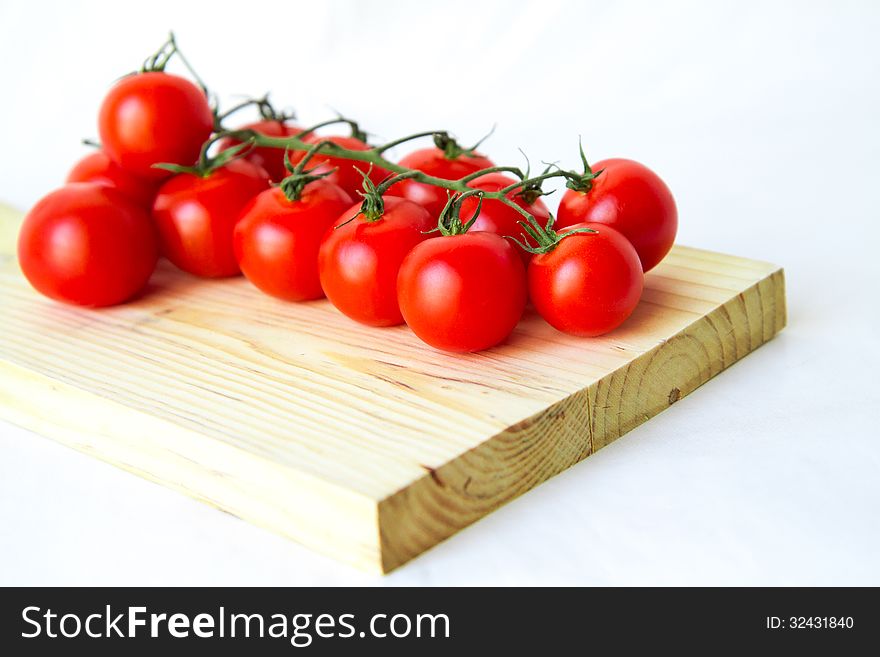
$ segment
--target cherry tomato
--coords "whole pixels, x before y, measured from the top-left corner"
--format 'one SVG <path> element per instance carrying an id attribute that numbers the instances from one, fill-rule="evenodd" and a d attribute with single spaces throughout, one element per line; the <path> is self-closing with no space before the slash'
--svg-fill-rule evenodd
<path id="1" fill-rule="evenodd" d="M 498 200 L 492 199 L 482 201 L 479 215 L 469 231 L 482 231 L 495 233 L 499 235 L 516 237 L 534 247 L 534 240 L 527 236 L 523 237 L 524 230 L 518 223 L 525 220 L 522 214 Z M 513 178 L 497 172 L 483 175 L 469 183 L 469 187 L 490 192 L 496 192 L 518 181 Z M 530 212 L 541 225 L 545 225 L 550 215 L 546 206 L 539 197 L 531 204 L 514 191 L 505 195 L 518 205 Z M 462 201 L 460 214 L 463 221 L 468 220 L 476 210 L 478 202 L 476 197 L 468 197 Z M 531 258 L 531 254 L 518 246 L 515 247 L 526 265 Z"/>
<path id="2" fill-rule="evenodd" d="M 181 77 L 161 72 L 147 72 L 130 75 L 120 80 L 110 89 L 101 106 L 99 116 L 99 134 L 104 149 L 117 164 L 136 175 L 156 179 L 168 177 L 169 171 L 152 168 L 152 164 L 164 162 L 191 166 L 197 160 L 203 142 L 208 139 L 213 129 L 213 115 L 206 96 L 196 85 Z"/>
<path id="3" fill-rule="evenodd" d="M 493 162 L 484 156 L 477 154 L 469 155 L 463 154 L 455 158 L 448 158 L 440 148 L 432 147 L 414 151 L 400 160 L 399 165 L 418 170 L 435 177 L 456 180 L 480 170 L 494 166 Z M 411 180 L 405 180 L 392 187 L 392 193 L 415 202 L 426 208 L 434 218 L 438 218 L 448 199 L 445 189 Z"/>
<path id="4" fill-rule="evenodd" d="M 604 170 L 592 183 L 591 189 L 587 192 L 568 190 L 561 200 L 556 221 L 556 228 L 561 229 L 580 222 L 595 222 L 608 225 L 625 235 L 632 243 L 639 255 L 644 271 L 648 271 L 659 263 L 672 247 L 677 231 L 677 208 L 673 197 L 668 187 L 655 173 L 643 165 L 631 160 L 615 158 L 597 162 L 591 167 L 595 171 Z"/>
<path id="5" fill-rule="evenodd" d="M 163 254 L 182 270 L 202 277 L 216 277 L 233 276 L 240 272 L 233 250 L 233 231 L 242 209 L 255 196 L 268 187 L 267 175 L 263 169 L 243 159 L 236 159 L 202 177 L 188 172 L 175 175 L 160 187 L 153 204 L 153 217 L 158 227 Z"/>
<path id="6" fill-rule="evenodd" d="M 244 158 L 265 169 L 272 181 L 278 182 L 288 175 L 284 162 L 284 149 L 264 146 L 256 147 L 249 151 Z M 250 129 L 262 135 L 270 137 L 286 137 L 295 136 L 303 132 L 300 127 L 277 120 L 262 120 L 257 122 L 242 126 L 240 129 Z M 223 150 L 242 143 L 240 141 L 230 138 L 225 138 L 220 141 L 219 148 Z M 296 157 L 291 153 L 290 158 L 292 162 L 296 162 Z"/>
<path id="7" fill-rule="evenodd" d="M 576 234 L 563 238 L 554 249 L 546 253 L 535 255 L 528 267 L 528 283 L 530 296 L 538 313 L 556 329 L 578 336 L 599 336 L 619 326 L 632 312 L 638 303 L 643 287 L 643 275 L 638 255 L 629 241 L 619 232 L 603 224 L 583 223 L 568 228 L 592 228 L 598 232 Z"/>
<path id="8" fill-rule="evenodd" d="M 318 250 L 325 232 L 333 226 L 343 211 L 351 207 L 353 200 L 343 189 L 323 179 L 308 184 L 298 200 L 290 201 L 279 187 L 269 188 L 253 198 L 243 210 L 234 232 L 234 246 L 236 257 L 242 272 L 254 285 L 266 293 L 279 298 L 294 301 L 317 299 L 324 296 L 318 273 Z"/>
<path id="9" fill-rule="evenodd" d="M 136 176 L 117 165 L 104 151 L 98 150 L 84 157 L 72 168 L 67 177 L 66 182 L 93 182 L 115 188 L 137 204 L 145 208 L 151 207 L 153 198 L 158 186 L 157 181 Z"/>
<path id="10" fill-rule="evenodd" d="M 440 237 L 420 243 L 411 250 L 402 263 L 398 278 L 398 299 L 404 319 L 418 337 L 435 348 L 457 352 L 471 352 L 489 348 L 506 340 L 523 314 L 527 298 L 525 269 L 514 245 L 499 235 L 487 232 L 468 232 L 463 234 Z"/>
<path id="11" fill-rule="evenodd" d="M 130 299 L 145 286 L 156 265 L 158 252 L 155 230 L 147 212 L 116 190 L 98 183 L 71 183 L 47 195 L 34 206 L 23 221 L 18 240 L 18 259 L 24 275 L 35 289 L 48 297 L 68 303 L 95 307 L 113 305 Z"/>
<path id="12" fill-rule="evenodd" d="M 326 163 L 329 167 L 338 169 L 326 179 L 340 186 L 354 198 L 358 198 L 358 192 L 363 190 L 363 177 L 360 172 L 369 173 L 369 177 L 374 184 L 378 184 L 389 175 L 388 171 L 380 167 L 372 167 L 367 163 L 330 156 L 318 153 L 309 160 L 305 168 L 312 169 L 318 165 Z M 349 136 L 326 136 L 311 134 L 302 139 L 307 143 L 315 143 L 328 140 L 344 148 L 351 150 L 370 150 L 370 146 L 359 139 Z M 296 161 L 291 154 L 291 159 L 294 163 L 303 157 L 304 153 L 300 152 Z"/>
<path id="13" fill-rule="evenodd" d="M 389 326 L 403 323 L 403 318 L 398 304 L 396 290 L 398 270 L 406 254 L 417 244 L 431 237 L 426 233 L 435 227 L 436 223 L 425 209 L 409 200 L 387 195 L 384 199 L 385 215 L 372 222 L 359 212 L 360 204 L 355 205 L 338 217 L 337 225 L 356 215 L 355 219 L 337 228 L 330 228 L 320 247 L 318 263 L 321 285 L 326 295 L 336 308 L 352 319 L 372 326 Z"/>

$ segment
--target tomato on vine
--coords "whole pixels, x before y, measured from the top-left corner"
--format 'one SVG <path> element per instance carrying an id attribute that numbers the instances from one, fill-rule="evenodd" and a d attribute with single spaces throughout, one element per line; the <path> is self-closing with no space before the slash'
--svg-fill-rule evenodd
<path id="1" fill-rule="evenodd" d="M 349 317 L 361 323 L 374 326 L 390 326 L 402 323 L 403 319 L 397 299 L 397 275 L 403 259 L 414 246 L 429 238 L 435 222 L 424 208 L 413 202 L 399 197 L 382 195 L 388 188 L 383 184 L 377 188 L 365 178 L 366 193 L 363 202 L 348 209 L 338 219 L 338 225 L 328 231 L 320 247 L 318 265 L 321 285 L 327 297 L 335 307 Z"/>
<path id="2" fill-rule="evenodd" d="M 499 235 L 522 238 L 523 231 L 520 224 L 524 217 L 520 212 L 497 199 L 487 199 L 482 201 L 482 207 L 471 230 L 491 232 Z M 528 212 L 543 226 L 550 217 L 549 210 L 541 199 L 529 190 L 521 193 L 521 187 L 506 193 L 506 197 Z M 487 192 L 498 192 L 515 184 L 519 181 L 498 172 L 485 174 L 469 182 L 469 187 Z M 477 199 L 472 196 L 463 199 L 461 211 L 466 215 L 473 214 L 477 206 Z M 532 255 L 517 244 L 517 250 L 526 265 Z M 535 245 L 526 237 L 526 244 Z"/>
<path id="3" fill-rule="evenodd" d="M 222 151 L 213 161 L 206 157 L 204 147 L 199 167 L 174 167 L 177 173 L 160 187 L 154 201 L 152 213 L 159 231 L 163 254 L 182 270 L 203 277 L 227 277 L 240 273 L 233 246 L 233 232 L 241 211 L 250 200 L 269 186 L 266 171 L 243 158 L 233 159 L 242 146 Z"/>
<path id="4" fill-rule="evenodd" d="M 115 188 L 141 207 L 148 208 L 152 205 L 152 200 L 159 185 L 159 181 L 138 176 L 124 169 L 115 163 L 104 150 L 97 150 L 82 158 L 70 171 L 66 179 L 67 182 L 92 182 Z"/>
<path id="5" fill-rule="evenodd" d="M 406 323 L 421 340 L 438 349 L 456 352 L 471 352 L 487 349 L 504 341 L 511 333 L 523 314 L 527 297 L 525 268 L 515 246 L 496 233 L 473 231 L 474 219 L 463 225 L 458 217 L 461 206 L 461 196 L 442 210 L 439 226 L 442 236 L 417 244 L 404 259 L 399 272 L 397 286 L 399 306 Z M 448 225 L 444 223 L 446 213 L 451 213 L 452 219 Z"/>
<path id="6" fill-rule="evenodd" d="M 158 163 L 171 163 L 187 166 L 195 163 L 202 145 L 209 137 L 214 127 L 214 117 L 204 86 L 200 87 L 185 78 L 164 72 L 169 59 L 176 53 L 182 58 L 172 34 L 162 48 L 145 62 L 141 72 L 122 77 L 109 91 L 102 102 L 99 114 L 99 132 L 102 145 L 110 157 L 123 168 L 139 176 L 157 179 L 167 177 L 169 172 L 152 167 Z"/>
<path id="7" fill-rule="evenodd" d="M 643 165 L 632 160 L 618 158 L 602 160 L 590 167 L 581 150 L 585 170 L 582 184 L 568 182 L 569 189 L 561 199 L 556 225 L 560 229 L 584 222 L 593 222 L 608 225 L 628 238 L 638 253 L 645 273 L 656 266 L 666 255 L 674 243 L 678 225 L 676 204 L 669 189 L 659 176 Z"/>
<path id="8" fill-rule="evenodd" d="M 96 307 L 113 305 L 129 300 L 144 288 L 157 263 L 158 251 L 155 229 L 146 211 L 115 189 L 99 183 L 70 183 L 39 200 L 25 218 L 19 233 L 17 250 L 19 263 L 25 276 L 34 288 L 46 296 L 66 303 Z"/>
<path id="9" fill-rule="evenodd" d="M 536 253 L 529 264 L 527 273 L 530 298 L 539 314 L 549 323 L 559 330 L 576 336 L 589 337 L 601 335 L 614 329 L 629 317 L 638 303 L 643 289 L 643 273 L 638 255 L 629 240 L 616 230 L 604 224 L 581 223 L 568 227 L 558 234 L 552 227 L 545 231 L 529 230 L 544 252 Z"/>
<path id="10" fill-rule="evenodd" d="M 456 180 L 481 170 L 495 166 L 491 160 L 475 151 L 479 144 L 469 149 L 462 148 L 450 137 L 444 133 L 434 133 L 435 146 L 416 150 L 403 157 L 399 162 L 400 166 L 420 171 L 430 176 L 452 180 Z M 406 178 L 391 189 L 394 194 L 413 201 L 425 207 L 437 219 L 449 200 L 446 192 L 443 188 Z"/>
<path id="11" fill-rule="evenodd" d="M 475 147 L 463 148 L 445 132 L 421 132 L 372 147 L 356 122 L 340 116 L 304 129 L 290 122 L 292 115 L 276 112 L 266 96 L 244 101 L 223 114 L 212 107 L 207 88 L 183 56 L 172 35 L 138 72 L 120 79 L 105 96 L 98 116 L 101 150 L 80 160 L 67 176 L 70 184 L 37 204 L 23 227 L 19 247 L 24 272 L 36 288 L 53 298 L 89 305 L 115 304 L 138 293 L 154 267 L 158 248 L 180 269 L 203 277 L 226 277 L 243 272 L 260 290 L 287 300 L 316 299 L 323 294 L 346 315 L 367 325 L 388 326 L 407 321 L 423 340 L 444 350 L 470 351 L 488 348 L 506 339 L 520 317 L 528 290 L 539 312 L 558 329 L 577 335 L 598 335 L 619 325 L 633 311 L 642 290 L 644 272 L 655 266 L 671 248 L 677 228 L 677 209 L 669 189 L 651 169 L 631 160 L 607 159 L 590 168 L 582 149 L 583 173 L 551 166 L 533 178 L 514 167 L 496 166 Z M 541 199 L 544 180 L 564 177 L 568 189 L 555 220 Z M 431 136 L 435 146 L 412 152 L 395 165 L 384 153 L 408 141 Z M 255 105 L 261 118 L 232 131 L 223 126 L 231 113 Z M 175 54 L 189 70 L 195 82 L 164 71 Z M 315 131 L 337 123 L 349 124 L 351 135 L 322 136 Z M 143 221 L 148 207 L 153 220 Z M 461 213 L 472 217 L 462 225 Z M 269 190 L 270 178 L 280 185 Z M 357 193 L 364 199 L 352 206 Z"/>
<path id="12" fill-rule="evenodd" d="M 307 182 L 303 188 L 291 190 L 289 186 L 274 187 L 260 193 L 244 207 L 234 232 L 234 247 L 236 258 L 242 272 L 254 285 L 267 294 L 290 301 L 301 301 L 322 298 L 324 294 L 318 272 L 318 249 L 327 230 L 332 228 L 342 212 L 351 207 L 353 201 L 348 193 L 333 183 L 319 179 Z"/>

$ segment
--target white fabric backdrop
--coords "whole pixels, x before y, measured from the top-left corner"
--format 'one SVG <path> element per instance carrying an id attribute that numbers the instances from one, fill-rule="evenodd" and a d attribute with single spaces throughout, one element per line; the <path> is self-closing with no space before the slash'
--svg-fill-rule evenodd
<path id="1" fill-rule="evenodd" d="M 675 191 L 681 216 L 680 242 L 777 262 L 787 268 L 790 325 L 779 338 L 618 443 L 473 526 L 385 579 L 363 575 L 208 507 L 6 424 L 0 424 L 0 584 L 305 584 L 309 583 L 418 584 L 880 584 L 880 542 L 878 340 L 877 182 L 880 178 L 879 4 L 872 2 L 445 2 L 150 2 L 3 2 L 0 6 L 0 116 L 5 149 L 0 162 L 0 197 L 25 209 L 60 180 L 84 149 L 77 140 L 96 134 L 95 112 L 112 79 L 137 67 L 173 27 L 190 59 L 224 98 L 273 90 L 276 101 L 294 105 L 307 123 L 328 116 L 330 106 L 357 117 L 380 138 L 445 127 L 469 142 L 499 124 L 486 149 L 499 161 L 521 162 L 518 146 L 532 157 L 575 166 L 579 133 L 594 158 L 618 155 L 639 159 L 657 170 Z"/>

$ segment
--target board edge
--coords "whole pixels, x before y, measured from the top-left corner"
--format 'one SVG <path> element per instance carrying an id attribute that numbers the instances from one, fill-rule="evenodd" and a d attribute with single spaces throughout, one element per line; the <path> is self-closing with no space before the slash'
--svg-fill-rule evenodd
<path id="1" fill-rule="evenodd" d="M 776 336 L 787 324 L 784 268 L 767 264 L 771 271 L 662 342 L 616 370 L 551 406 L 500 432 L 478 445 L 437 467 L 422 466 L 426 471 L 423 476 L 379 502 L 378 515 L 382 571 L 387 573 L 401 566 L 507 503 L 586 458 L 674 404 Z M 714 321 L 730 324 L 731 304 L 743 304 L 748 321 L 748 302 L 758 301 L 760 324 L 749 322 L 731 327 L 734 344 L 748 344 L 738 348 L 733 357 L 722 357 L 714 367 L 710 362 L 708 372 L 680 372 L 667 391 L 652 391 L 647 414 L 641 404 L 630 404 L 629 408 L 615 409 L 619 423 L 613 429 L 597 422 L 603 386 L 613 385 L 612 379 L 631 367 L 662 367 L 662 356 L 677 349 Z M 489 461 L 505 464 L 536 460 L 547 462 L 528 480 L 518 480 L 517 473 L 500 468 L 486 470 L 481 467 Z M 510 442 L 532 442 L 515 454 L 516 458 L 498 459 L 496 455 L 511 453 Z M 486 495 L 485 490 L 500 481 L 513 481 L 512 487 L 496 486 L 498 493 Z"/>

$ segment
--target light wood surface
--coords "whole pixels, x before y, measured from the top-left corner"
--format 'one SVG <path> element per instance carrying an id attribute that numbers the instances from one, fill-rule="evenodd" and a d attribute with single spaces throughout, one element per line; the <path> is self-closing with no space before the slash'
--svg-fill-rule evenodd
<path id="1" fill-rule="evenodd" d="M 476 355 L 447 355 L 425 346 L 405 328 L 377 329 L 360 326 L 337 313 L 326 301 L 292 305 L 260 294 L 245 280 L 200 281 L 162 262 L 144 296 L 129 304 L 97 311 L 66 307 L 38 296 L 20 275 L 13 253 L 17 213 L 0 209 L 0 417 L 197 498 L 356 566 L 388 572 L 513 498 L 600 449 L 678 400 L 775 335 L 786 324 L 783 271 L 770 264 L 679 246 L 647 277 L 643 298 L 633 317 L 621 329 L 599 339 L 576 339 L 558 332 L 530 313 L 506 345 Z"/>

